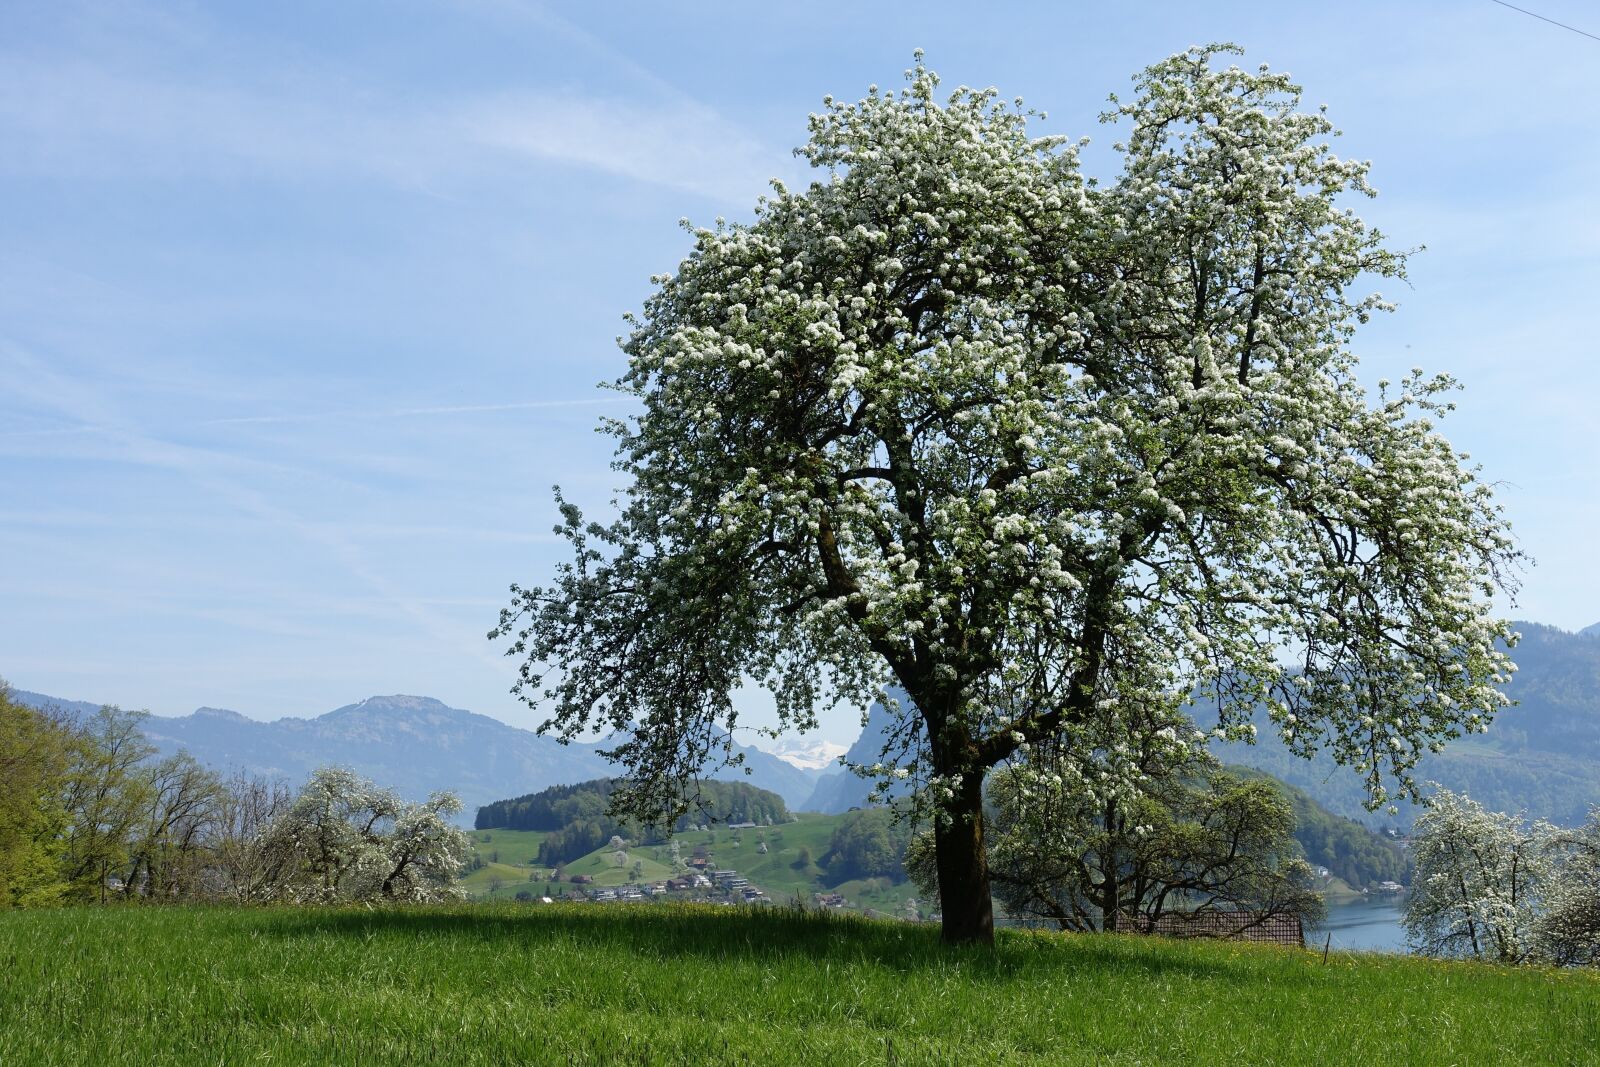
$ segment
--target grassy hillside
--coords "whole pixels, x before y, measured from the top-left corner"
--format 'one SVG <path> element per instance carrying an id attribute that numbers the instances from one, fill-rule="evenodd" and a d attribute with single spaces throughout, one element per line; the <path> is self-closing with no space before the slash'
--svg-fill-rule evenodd
<path id="1" fill-rule="evenodd" d="M 546 834 L 542 832 L 497 829 L 472 831 L 470 837 L 474 850 L 487 861 L 526 866 L 536 863 L 539 846 Z"/>
<path id="2" fill-rule="evenodd" d="M 854 880 L 832 877 L 820 864 L 828 852 L 834 831 L 848 815 L 804 814 L 780 825 L 731 831 L 723 826 L 709 831 L 690 830 L 676 835 L 682 859 L 687 860 L 703 847 L 716 867 L 736 870 L 780 904 L 798 896 L 807 901 L 817 892 L 842 892 L 851 910 L 903 913 L 907 901 L 917 895 L 910 883 L 883 878 Z M 513 899 L 518 892 L 555 897 L 574 888 L 569 881 L 560 884 L 547 879 L 550 869 L 536 862 L 540 834 L 531 831 L 481 830 L 471 833 L 473 848 L 486 865 L 461 879 L 466 892 L 478 899 Z M 586 875 L 599 887 L 654 882 L 674 876 L 667 845 L 627 846 L 627 862 L 618 866 L 608 845 L 564 865 L 565 876 Z M 803 864 L 803 852 L 812 860 Z"/>
<path id="3" fill-rule="evenodd" d="M 535 863 L 539 845 L 545 835 L 539 831 L 479 830 L 470 833 L 469 837 L 474 853 L 474 863 L 459 881 L 470 897 L 478 899 L 513 900 L 519 892 L 530 892 L 535 896 L 545 894 L 547 869 Z"/>
<path id="4" fill-rule="evenodd" d="M 784 909 L 478 905 L 449 909 L 363 910 L 102 909 L 0 914 L 0 1063 L 7 1064 L 500 1064 L 1265 1064 L 1592 1064 L 1600 1062 L 1600 981 L 1595 976 L 1372 956 L 1331 956 L 1266 946 L 1002 932 L 996 952 L 943 950 L 930 926 L 801 915 Z"/>
<path id="5" fill-rule="evenodd" d="M 893 876 L 863 877 L 829 851 L 836 831 L 845 823 L 869 817 L 867 812 L 829 815 L 806 813 L 778 825 L 741 829 L 686 830 L 674 836 L 684 861 L 703 849 L 717 868 L 733 868 L 775 901 L 809 900 L 818 892 L 842 893 L 850 910 L 906 916 L 917 893 L 896 866 Z M 1302 791 L 1281 784 L 1293 804 L 1298 825 L 1296 835 L 1311 862 L 1332 872 L 1320 885 L 1332 900 L 1361 896 L 1358 889 L 1389 878 L 1409 883 L 1407 858 L 1397 845 L 1356 822 L 1331 815 Z M 549 880 L 550 868 L 536 861 L 542 834 L 534 831 L 480 830 L 472 834 L 473 847 L 484 865 L 462 880 L 469 894 L 478 899 L 514 899 L 518 895 L 559 897 L 574 886 Z M 628 845 L 624 862 L 619 865 L 609 843 L 565 864 L 565 875 L 590 877 L 595 888 L 661 881 L 675 875 L 667 844 Z M 1237 766 L 1235 772 L 1255 776 L 1263 773 Z M 919 914 L 932 911 L 918 902 Z"/>

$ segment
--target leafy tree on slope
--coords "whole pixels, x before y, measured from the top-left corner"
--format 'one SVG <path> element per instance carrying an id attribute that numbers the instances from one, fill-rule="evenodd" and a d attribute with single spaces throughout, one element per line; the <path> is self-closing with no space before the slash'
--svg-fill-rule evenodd
<path id="1" fill-rule="evenodd" d="M 616 802 L 648 819 L 674 807 L 735 724 L 731 692 L 749 678 L 772 690 L 783 727 L 805 731 L 833 698 L 867 701 L 889 677 L 909 693 L 912 747 L 899 761 L 933 818 L 946 940 L 991 941 L 992 910 L 982 814 L 985 776 L 1029 742 L 1059 742 L 1096 710 L 1198 690 L 1225 726 L 1263 705 L 1298 754 L 1325 748 L 1363 773 L 1376 804 L 1430 745 L 1483 725 L 1501 705 L 1508 629 L 1488 607 L 1517 557 L 1498 507 L 1435 426 L 1453 382 L 1416 373 L 1371 395 L 1358 384 L 1349 339 L 1384 300 L 1350 292 L 1361 277 L 1402 277 L 1405 261 L 1343 205 L 1351 194 L 1370 194 L 1366 164 L 1333 156 L 1325 117 L 1299 111 L 1299 90 L 1282 74 L 1217 66 L 1225 47 L 1180 53 L 1149 68 L 1107 118 L 1129 124 L 1119 177 L 1099 185 L 1082 176 L 1073 144 L 1029 132 L 1030 113 L 985 89 L 943 93 L 919 59 L 906 89 L 825 106 L 800 153 L 824 175 L 802 191 L 777 186 L 749 223 L 694 230 L 695 247 L 675 275 L 662 276 L 624 345 L 630 365 L 615 386 L 642 405 L 637 419 L 610 423 L 630 495 L 614 522 L 588 522 L 557 494 L 573 556 L 547 588 L 517 588 L 495 631 L 522 662 L 517 690 L 563 738 L 608 731 L 633 787 Z"/>
<path id="2" fill-rule="evenodd" d="M 62 795 L 72 759 L 73 741 L 70 732 L 47 716 L 12 699 L 9 687 L 0 679 L 0 909 L 54 903 L 68 890 L 59 865 L 69 816 Z"/>

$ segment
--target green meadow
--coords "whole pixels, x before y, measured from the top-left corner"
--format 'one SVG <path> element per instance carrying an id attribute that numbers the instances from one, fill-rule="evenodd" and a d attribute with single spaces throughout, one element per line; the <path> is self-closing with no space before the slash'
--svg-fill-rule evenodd
<path id="1" fill-rule="evenodd" d="M 1001 931 L 996 950 L 946 950 L 930 926 L 806 913 L 785 908 L 476 904 L 445 908 L 349 909 L 101 908 L 0 914 L 0 1064 L 773 1064 L 1272 1064 L 1475 1065 L 1600 1063 L 1600 979 L 1589 973 L 1442 963 L 1399 957 L 1318 953 L 1267 946 Z"/>
<path id="2" fill-rule="evenodd" d="M 780 825 L 732 830 L 722 826 L 708 831 L 686 831 L 675 835 L 685 861 L 703 847 L 718 868 L 734 869 L 782 905 L 797 897 L 806 902 L 817 892 L 841 892 L 852 910 L 901 915 L 907 900 L 917 897 L 915 886 L 883 877 L 836 882 L 816 863 L 828 853 L 833 835 L 844 816 L 803 813 Z M 477 900 L 511 900 L 520 892 L 556 897 L 573 886 L 549 880 L 550 867 L 537 863 L 538 844 L 546 835 L 537 831 L 473 830 L 469 835 L 473 849 L 485 865 L 466 874 L 460 881 L 467 894 Z M 627 863 L 617 864 L 608 845 L 563 865 L 566 876 L 585 875 L 593 879 L 590 888 L 660 881 L 674 876 L 668 845 L 627 846 Z"/>

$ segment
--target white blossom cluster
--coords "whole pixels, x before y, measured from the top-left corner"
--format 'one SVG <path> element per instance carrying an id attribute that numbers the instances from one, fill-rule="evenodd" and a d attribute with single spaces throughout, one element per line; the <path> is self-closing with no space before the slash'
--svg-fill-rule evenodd
<path id="1" fill-rule="evenodd" d="M 825 105 L 800 152 L 821 174 L 804 190 L 775 185 L 750 223 L 691 228 L 695 247 L 674 275 L 663 275 L 623 344 L 631 362 L 616 387 L 640 401 L 639 418 L 610 424 L 628 494 L 618 521 L 592 524 L 562 504 L 575 555 L 549 588 L 519 589 L 492 636 L 510 636 L 528 702 L 552 701 L 549 726 L 568 738 L 601 727 L 632 772 L 642 807 L 672 802 L 678 779 L 700 772 L 735 720 L 728 692 L 752 676 L 773 689 L 784 726 L 809 729 L 816 708 L 841 695 L 865 700 L 888 675 L 910 692 L 904 756 L 875 769 L 886 782 L 907 768 L 947 824 L 978 819 L 985 771 L 1040 744 L 1059 750 L 1109 709 L 1171 704 L 1174 694 L 1198 693 L 1221 730 L 1237 737 L 1260 706 L 1298 753 L 1324 747 L 1362 772 L 1378 805 L 1431 745 L 1484 725 L 1503 703 L 1511 631 L 1489 609 L 1519 558 L 1490 491 L 1436 428 L 1455 382 L 1419 372 L 1370 394 L 1357 382 L 1353 330 L 1387 302 L 1351 291 L 1365 277 L 1403 277 L 1404 263 L 1347 205 L 1370 189 L 1367 164 L 1336 157 L 1327 118 L 1299 110 L 1299 91 L 1284 75 L 1220 65 L 1230 48 L 1196 48 L 1152 66 L 1106 118 L 1128 127 L 1119 176 L 1096 183 L 1081 173 L 1077 143 L 1029 132 L 1035 115 L 990 89 L 944 92 L 919 57 L 904 89 Z M 1109 796 L 1137 784 L 1114 740 L 1087 762 L 1058 764 Z"/>
<path id="2" fill-rule="evenodd" d="M 1419 950 L 1434 955 L 1486 959 L 1504 963 L 1540 962 L 1561 965 L 1600 965 L 1600 809 L 1578 830 L 1564 830 L 1545 822 L 1489 811 L 1465 795 L 1438 788 L 1431 796 L 1413 831 L 1412 848 L 1416 864 L 1413 889 L 1406 908 L 1405 923 L 1411 943 Z"/>
<path id="3" fill-rule="evenodd" d="M 468 858 L 469 845 L 465 834 L 448 820 L 462 809 L 454 794 L 436 793 L 423 804 L 410 803 L 348 770 L 328 766 L 314 771 L 292 805 L 265 830 L 263 848 L 272 861 L 271 895 L 297 903 L 337 903 L 363 901 L 443 902 L 464 897 L 455 879 Z"/>

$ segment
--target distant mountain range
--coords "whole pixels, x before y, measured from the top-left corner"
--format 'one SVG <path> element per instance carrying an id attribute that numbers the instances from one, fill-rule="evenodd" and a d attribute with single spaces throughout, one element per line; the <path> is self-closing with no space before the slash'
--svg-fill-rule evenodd
<path id="1" fill-rule="evenodd" d="M 312 769 L 325 764 L 343 765 L 417 800 L 440 788 L 454 790 L 463 802 L 462 822 L 470 826 L 478 806 L 554 785 L 579 782 L 616 773 L 616 768 L 598 753 L 599 745 L 561 742 L 424 696 L 375 696 L 310 719 L 288 717 L 262 722 L 225 709 L 201 708 L 186 717 L 151 716 L 144 722 L 144 734 L 163 752 L 186 750 L 203 763 L 225 773 L 238 768 L 300 782 Z M 790 806 L 798 806 L 811 795 L 818 774 L 759 749 L 735 744 L 735 751 L 745 756 L 744 768 L 722 768 L 710 777 L 747 783 L 778 793 Z M 32 706 L 57 706 L 79 714 L 93 713 L 99 705 L 17 690 L 14 697 Z"/>
<path id="2" fill-rule="evenodd" d="M 242 768 L 298 781 L 319 764 L 340 763 L 418 799 L 434 789 L 454 789 L 462 798 L 468 825 L 481 804 L 617 773 L 592 744 L 567 744 L 423 696 L 372 697 L 311 719 L 254 720 L 230 711 L 205 707 L 182 717 L 150 716 L 145 733 L 164 751 L 183 749 L 218 770 Z M 1417 778 L 1465 791 L 1494 810 L 1518 811 L 1572 826 L 1600 801 L 1600 623 L 1576 634 L 1533 623 L 1515 623 L 1523 638 L 1513 654 L 1520 668 L 1507 693 L 1520 703 L 1502 712 L 1486 734 L 1460 740 L 1420 763 Z M 837 765 L 838 746 L 800 740 L 785 741 L 777 754 L 737 743 L 746 767 L 717 770 L 711 777 L 744 782 L 777 793 L 794 810 L 836 813 L 867 804 L 872 783 Z M 1302 789 L 1331 811 L 1372 825 L 1409 824 L 1416 810 L 1405 806 L 1397 818 L 1365 812 L 1360 778 L 1325 757 L 1301 761 L 1263 728 L 1260 744 L 1218 746 L 1217 753 L 1225 762 L 1256 768 Z M 844 755 L 852 764 L 876 763 L 896 718 L 880 700 L 870 709 L 861 734 Z M 55 704 L 80 713 L 94 712 L 97 705 L 18 691 L 16 697 L 33 705 Z"/>
<path id="3" fill-rule="evenodd" d="M 1577 825 L 1600 800 L 1600 623 L 1574 634 L 1537 623 L 1517 622 L 1512 625 L 1523 636 L 1512 654 L 1519 668 L 1505 692 L 1518 704 L 1500 711 L 1487 733 L 1451 741 L 1442 753 L 1424 755 L 1414 773 L 1419 782 L 1434 782 L 1470 796 L 1492 810 L 1519 812 L 1565 825 Z M 1408 826 L 1418 809 L 1402 803 L 1399 817 L 1370 813 L 1361 806 L 1365 793 L 1357 774 L 1322 755 L 1308 762 L 1292 755 L 1263 723 L 1258 744 L 1219 745 L 1216 752 L 1226 761 L 1260 769 L 1307 791 L 1331 811 L 1375 825 L 1391 823 Z"/>
<path id="4" fill-rule="evenodd" d="M 1419 782 L 1435 782 L 1473 797 L 1493 810 L 1520 812 L 1568 826 L 1582 822 L 1591 808 L 1600 804 L 1600 623 L 1574 634 L 1537 623 L 1517 622 L 1512 625 L 1523 637 L 1512 654 L 1519 668 L 1506 692 L 1517 704 L 1500 712 L 1488 733 L 1451 742 L 1442 753 L 1426 755 L 1415 772 Z M 1226 763 L 1258 769 L 1304 791 L 1331 812 L 1375 826 L 1409 826 L 1418 809 L 1402 804 L 1399 816 L 1368 812 L 1362 803 L 1366 795 L 1359 775 L 1324 756 L 1308 761 L 1292 755 L 1263 722 L 1258 743 L 1216 745 L 1213 750 Z M 833 814 L 866 804 L 872 783 L 841 768 L 822 776 L 803 809 Z M 881 702 L 872 707 L 861 735 L 846 756 L 853 763 L 876 763 L 895 718 Z"/>
<path id="5" fill-rule="evenodd" d="M 768 741 L 759 747 L 803 770 L 822 772 L 838 766 L 838 759 L 848 751 L 846 746 L 829 741 L 817 739 L 809 741 L 803 738 L 788 736 Z"/>

